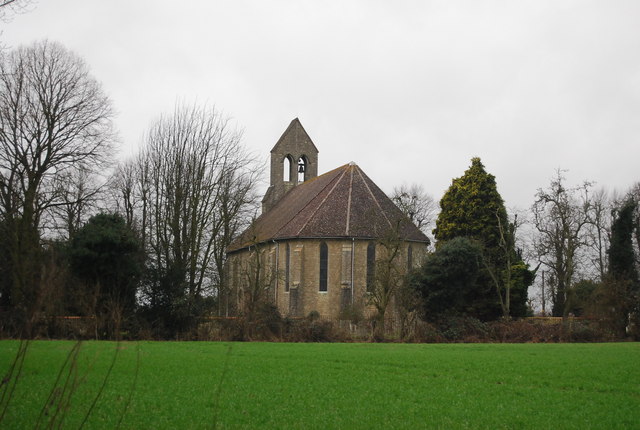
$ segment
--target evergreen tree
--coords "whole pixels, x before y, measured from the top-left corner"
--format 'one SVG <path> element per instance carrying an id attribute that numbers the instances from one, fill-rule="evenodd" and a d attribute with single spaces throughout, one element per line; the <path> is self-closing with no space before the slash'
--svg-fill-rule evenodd
<path id="1" fill-rule="evenodd" d="M 481 242 L 487 250 L 493 251 L 498 249 L 500 234 L 498 221 L 504 226 L 508 225 L 507 214 L 503 200 L 497 190 L 495 177 L 487 172 L 479 157 L 472 158 L 472 164 L 463 176 L 455 179 L 440 201 L 441 211 L 436 221 L 435 237 L 438 242 L 443 242 L 460 236 L 472 238 Z"/>
<path id="2" fill-rule="evenodd" d="M 69 254 L 71 271 L 84 285 L 85 293 L 95 297 L 93 313 L 104 320 L 105 328 L 113 334 L 113 330 L 118 328 L 123 317 L 131 314 L 135 308 L 137 288 L 143 269 L 143 255 L 139 241 L 120 215 L 102 213 L 92 217 L 75 235 L 71 242 Z"/>
<path id="3" fill-rule="evenodd" d="M 630 281 L 633 285 L 637 286 L 638 282 L 638 273 L 635 264 L 635 257 L 633 245 L 633 234 L 636 227 L 634 221 L 634 216 L 636 204 L 633 200 L 629 200 L 622 205 L 612 226 L 610 247 L 608 251 L 609 263 L 609 274 L 615 279 L 626 280 Z"/>
<path id="4" fill-rule="evenodd" d="M 609 263 L 609 274 L 606 284 L 608 290 L 605 295 L 609 302 L 618 297 L 617 306 L 611 307 L 615 315 L 611 315 L 614 325 L 622 335 L 628 327 L 636 327 L 631 334 L 638 335 L 637 328 L 640 323 L 640 286 L 638 274 L 635 262 L 635 255 L 633 245 L 633 235 L 636 228 L 635 212 L 636 202 L 628 199 L 620 208 L 612 225 L 610 247 L 608 251 Z"/>
<path id="5" fill-rule="evenodd" d="M 472 315 L 476 313 L 477 282 L 481 267 L 482 249 L 479 243 L 465 237 L 457 237 L 439 246 L 434 253 L 430 254 L 421 268 L 413 272 L 410 277 L 410 285 L 421 295 L 423 315 L 426 320 L 434 322 L 438 321 L 442 316 L 464 314 Z"/>
<path id="6" fill-rule="evenodd" d="M 455 179 L 440 201 L 441 211 L 436 222 L 434 233 L 438 246 L 457 237 L 466 237 L 476 241 L 482 246 L 482 270 L 476 283 L 475 294 L 469 298 L 475 301 L 473 316 L 482 319 L 495 319 L 502 313 L 517 317 L 526 315 L 527 288 L 533 281 L 533 274 L 522 260 L 515 248 L 515 223 L 509 223 L 503 200 L 497 189 L 495 177 L 486 172 L 480 158 L 472 158 L 472 164 L 462 177 Z"/>

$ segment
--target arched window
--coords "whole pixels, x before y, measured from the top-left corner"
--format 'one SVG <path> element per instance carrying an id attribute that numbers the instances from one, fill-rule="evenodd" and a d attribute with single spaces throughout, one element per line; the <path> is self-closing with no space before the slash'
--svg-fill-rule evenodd
<path id="1" fill-rule="evenodd" d="M 305 181 L 307 177 L 308 164 L 306 156 L 302 155 L 298 160 L 297 167 L 296 167 L 298 174 L 297 172 L 298 183 L 301 183 Z"/>
<path id="2" fill-rule="evenodd" d="M 319 261 L 320 265 L 319 270 L 319 292 L 327 292 L 328 276 L 328 245 L 323 241 L 320 245 L 320 257 Z"/>
<path id="3" fill-rule="evenodd" d="M 285 292 L 289 292 L 290 288 L 290 246 L 287 242 L 286 246 L 285 257 Z"/>
<path id="4" fill-rule="evenodd" d="M 376 249 L 375 242 L 371 241 L 367 247 L 366 284 L 366 291 L 370 292 L 374 291 L 375 285 L 375 271 Z"/>
<path id="5" fill-rule="evenodd" d="M 287 155 L 283 160 L 283 181 L 288 182 L 292 180 L 291 176 L 292 160 L 291 156 Z"/>

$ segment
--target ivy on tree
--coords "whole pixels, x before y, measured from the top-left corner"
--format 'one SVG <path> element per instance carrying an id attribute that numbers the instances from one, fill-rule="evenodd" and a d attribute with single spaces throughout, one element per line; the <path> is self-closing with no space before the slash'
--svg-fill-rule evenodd
<path id="1" fill-rule="evenodd" d="M 640 324 L 640 285 L 638 273 L 635 262 L 636 258 L 633 245 L 633 238 L 634 230 L 638 228 L 635 216 L 636 202 L 630 199 L 626 201 L 618 211 L 612 225 L 610 247 L 608 251 L 609 263 L 608 279 L 604 284 L 609 291 L 606 292 L 607 301 L 611 302 L 612 316 L 619 331 L 623 334 L 628 328 L 632 328 L 631 334 L 637 337 L 640 335 L 637 331 L 638 324 Z"/>

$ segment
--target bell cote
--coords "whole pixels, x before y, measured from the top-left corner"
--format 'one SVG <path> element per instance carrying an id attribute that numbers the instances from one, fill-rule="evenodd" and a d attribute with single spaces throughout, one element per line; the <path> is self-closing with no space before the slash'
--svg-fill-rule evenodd
<path id="1" fill-rule="evenodd" d="M 294 187 L 317 176 L 318 168 L 318 150 L 297 117 L 289 125 L 271 151 L 270 170 L 270 185 L 262 201 L 262 209 L 263 213 L 271 209 L 284 194 Z"/>

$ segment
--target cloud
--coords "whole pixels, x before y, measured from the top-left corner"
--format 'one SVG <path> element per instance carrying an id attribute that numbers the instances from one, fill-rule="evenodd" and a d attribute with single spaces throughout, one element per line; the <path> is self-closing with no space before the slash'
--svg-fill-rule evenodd
<path id="1" fill-rule="evenodd" d="M 635 18 L 640 15 L 640 3 L 634 2 L 470 1 L 400 2 L 367 1 L 341 2 L 284 1 L 192 2 L 184 4 L 170 1 L 91 2 L 70 0 L 39 3 L 36 9 L 7 23 L 3 37 L 13 45 L 47 37 L 60 41 L 83 56 L 114 101 L 125 147 L 135 147 L 152 118 L 171 109 L 177 99 L 212 103 L 233 117 L 245 131 L 245 141 L 255 153 L 267 154 L 290 120 L 298 116 L 320 150 L 320 167 L 322 172 L 354 160 L 386 191 L 403 182 L 419 182 L 438 199 L 454 177 L 462 175 L 473 156 L 481 156 L 489 172 L 496 175 L 499 188 L 509 206 L 528 207 L 537 188 L 544 187 L 557 167 L 569 169 L 569 177 L 577 182 L 588 177 L 607 187 L 623 189 L 638 180 L 636 163 L 640 150 L 637 141 L 640 125 L 640 30 Z"/>

